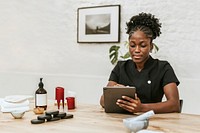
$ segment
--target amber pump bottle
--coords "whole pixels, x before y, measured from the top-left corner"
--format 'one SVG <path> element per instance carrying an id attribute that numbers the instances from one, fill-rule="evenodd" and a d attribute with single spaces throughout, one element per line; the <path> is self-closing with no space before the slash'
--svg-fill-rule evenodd
<path id="1" fill-rule="evenodd" d="M 40 87 L 36 90 L 35 95 L 35 107 L 38 108 L 36 107 L 44 108 L 45 111 L 47 108 L 47 92 L 44 88 L 44 85 L 42 81 L 43 78 L 40 78 L 40 81 L 38 85 Z"/>

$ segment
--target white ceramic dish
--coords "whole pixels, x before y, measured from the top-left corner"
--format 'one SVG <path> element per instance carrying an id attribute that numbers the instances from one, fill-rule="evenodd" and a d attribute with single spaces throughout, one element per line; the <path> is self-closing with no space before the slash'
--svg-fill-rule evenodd
<path id="1" fill-rule="evenodd" d="M 11 112 L 11 115 L 16 119 L 20 119 L 24 116 L 25 112 L 23 111 L 15 111 Z"/>

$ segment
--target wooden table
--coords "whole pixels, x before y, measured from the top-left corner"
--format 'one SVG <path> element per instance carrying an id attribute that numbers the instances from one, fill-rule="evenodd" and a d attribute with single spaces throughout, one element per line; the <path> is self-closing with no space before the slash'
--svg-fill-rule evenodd
<path id="1" fill-rule="evenodd" d="M 30 120 L 38 118 L 37 117 L 32 111 L 26 112 L 22 119 L 14 119 L 10 113 L 0 113 L 0 132 L 5 133 L 125 133 L 128 131 L 123 124 L 122 119 L 130 117 L 136 117 L 136 115 L 116 114 L 112 113 L 108 114 L 104 112 L 100 105 L 90 105 L 82 104 L 77 106 L 76 110 L 71 110 L 67 113 L 73 114 L 75 118 L 69 119 L 65 119 L 57 121 L 51 122 L 46 122 L 42 124 L 31 124 Z M 150 118 L 148 130 L 155 131 L 170 133 L 191 133 L 200 132 L 200 115 L 194 115 L 174 113 L 169 113 L 167 114 L 157 114 Z"/>

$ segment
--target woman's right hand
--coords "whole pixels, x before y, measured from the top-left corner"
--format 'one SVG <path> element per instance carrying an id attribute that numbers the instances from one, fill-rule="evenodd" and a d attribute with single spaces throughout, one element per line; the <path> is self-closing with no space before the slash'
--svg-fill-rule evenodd
<path id="1" fill-rule="evenodd" d="M 109 81 L 107 85 L 108 86 L 118 86 L 125 87 L 125 85 L 119 84 L 117 82 L 113 81 Z"/>

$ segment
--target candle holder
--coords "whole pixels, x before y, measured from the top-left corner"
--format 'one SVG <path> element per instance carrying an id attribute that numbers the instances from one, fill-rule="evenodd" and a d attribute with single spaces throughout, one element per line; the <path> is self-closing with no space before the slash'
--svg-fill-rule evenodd
<path id="1" fill-rule="evenodd" d="M 66 97 L 67 104 L 68 108 L 68 110 L 75 109 L 75 97 Z"/>

